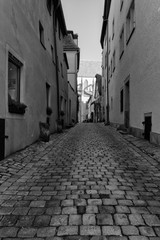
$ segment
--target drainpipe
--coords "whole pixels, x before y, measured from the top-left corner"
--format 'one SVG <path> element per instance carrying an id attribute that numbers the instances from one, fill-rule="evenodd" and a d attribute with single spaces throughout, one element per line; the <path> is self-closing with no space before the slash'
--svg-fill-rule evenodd
<path id="1" fill-rule="evenodd" d="M 109 36 L 108 31 L 108 19 L 103 20 L 106 21 L 107 21 L 107 117 L 107 121 L 105 125 L 110 125 L 109 110 L 109 71 L 108 73 L 109 65 L 109 54 L 108 53 L 109 53 L 108 49 L 109 43 L 109 39 L 108 34 Z"/>
<path id="2" fill-rule="evenodd" d="M 59 0 L 55 9 L 53 9 L 53 26 L 54 30 L 53 28 L 54 36 L 54 43 L 55 55 L 56 69 L 56 73 L 57 89 L 57 113 L 58 119 L 57 119 L 59 123 L 60 117 L 60 104 L 59 100 L 60 102 L 59 95 L 60 95 L 59 92 L 59 81 L 58 66 L 58 61 L 57 56 L 58 58 L 57 51 L 57 47 L 56 32 L 56 13 L 60 5 L 60 4 Z"/>

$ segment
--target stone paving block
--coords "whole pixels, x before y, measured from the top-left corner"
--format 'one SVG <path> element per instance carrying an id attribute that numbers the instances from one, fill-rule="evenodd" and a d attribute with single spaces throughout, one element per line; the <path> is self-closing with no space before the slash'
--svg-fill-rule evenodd
<path id="1" fill-rule="evenodd" d="M 58 229 L 58 231 L 57 236 L 61 236 L 72 235 L 78 235 L 78 226 L 60 226 Z"/>
<path id="2" fill-rule="evenodd" d="M 65 207 L 69 206 L 73 206 L 73 202 L 74 204 L 73 200 L 63 200 L 61 204 L 61 206 L 65 206 Z"/>
<path id="3" fill-rule="evenodd" d="M 13 212 L 14 208 L 10 207 L 0 207 L 0 215 L 9 215 Z"/>
<path id="4" fill-rule="evenodd" d="M 50 221 L 51 217 L 51 216 L 46 215 L 42 215 L 40 216 L 36 216 L 34 222 L 34 226 L 37 227 L 45 227 L 49 226 Z"/>
<path id="5" fill-rule="evenodd" d="M 74 201 L 76 206 L 86 206 L 87 204 L 85 199 L 77 199 Z"/>
<path id="6" fill-rule="evenodd" d="M 90 236 L 91 235 L 92 236 L 97 235 L 95 236 L 99 235 L 97 236 L 101 235 L 101 230 L 99 226 L 80 226 L 80 235 L 82 236 L 86 235 L 84 236 Z"/>
<path id="7" fill-rule="evenodd" d="M 45 211 L 45 209 L 43 208 L 30 208 L 29 213 L 28 211 L 28 215 L 35 215 L 33 216 L 38 215 L 42 215 Z"/>
<path id="8" fill-rule="evenodd" d="M 88 204 L 91 205 L 102 205 L 102 200 L 100 199 L 88 199 Z"/>
<path id="9" fill-rule="evenodd" d="M 136 213 L 139 214 L 149 214 L 150 213 L 149 209 L 148 209 L 145 207 L 130 207 L 131 213 L 136 214 Z"/>
<path id="10" fill-rule="evenodd" d="M 61 214 L 61 207 L 49 207 L 51 208 L 46 208 L 45 213 L 47 215 L 56 215 Z"/>
<path id="11" fill-rule="evenodd" d="M 113 225 L 113 219 L 111 214 L 97 214 L 97 224 L 100 225 Z"/>
<path id="12" fill-rule="evenodd" d="M 145 236 L 131 236 L 130 235 L 129 240 L 151 240 L 151 239 Z"/>
<path id="13" fill-rule="evenodd" d="M 96 225 L 96 223 L 95 214 L 84 214 L 82 220 L 83 218 L 83 225 Z"/>
<path id="14" fill-rule="evenodd" d="M 86 206 L 77 206 L 77 213 L 80 214 L 85 214 L 86 212 Z"/>
<path id="15" fill-rule="evenodd" d="M 44 207 L 46 203 L 45 201 L 33 201 L 30 203 L 30 207 Z"/>
<path id="16" fill-rule="evenodd" d="M 69 218 L 69 225 L 82 225 L 82 219 L 81 215 L 70 215 Z"/>
<path id="17" fill-rule="evenodd" d="M 123 234 L 128 236 L 135 235 L 133 236 L 139 235 L 139 231 L 137 227 L 133 226 L 122 226 L 122 230 Z"/>
<path id="18" fill-rule="evenodd" d="M 116 206 L 116 212 L 119 213 L 130 213 L 130 209 L 126 206 Z"/>
<path id="19" fill-rule="evenodd" d="M 111 214 L 115 213 L 115 207 L 113 206 L 98 206 L 99 212 L 102 214 Z"/>
<path id="20" fill-rule="evenodd" d="M 18 228 L 14 227 L 3 227 L 1 228 L 0 229 L 0 237 L 3 237 L 1 238 L 6 237 L 4 238 L 8 237 L 12 237 L 12 238 L 17 236 Z"/>
<path id="21" fill-rule="evenodd" d="M 47 237 L 51 237 L 55 236 L 56 232 L 56 227 L 46 227 L 42 228 L 39 228 L 37 231 L 37 237 L 43 238 Z"/>
<path id="22" fill-rule="evenodd" d="M 154 229 L 158 237 L 159 236 L 160 238 L 160 227 L 155 227 Z"/>
<path id="23" fill-rule="evenodd" d="M 114 214 L 114 219 L 116 224 L 119 225 L 129 225 L 129 222 L 126 214 Z"/>
<path id="24" fill-rule="evenodd" d="M 129 218 L 131 225 L 139 226 L 140 225 L 145 225 L 144 221 L 142 217 L 142 215 L 138 214 L 131 214 L 130 213 Z"/>
<path id="25" fill-rule="evenodd" d="M 33 223 L 34 219 L 34 216 L 21 216 L 17 217 L 18 219 L 17 224 L 16 222 L 16 226 L 21 227 L 31 227 Z"/>
<path id="26" fill-rule="evenodd" d="M 27 207 L 17 207 L 17 209 L 16 207 L 12 213 L 14 215 L 27 215 L 27 214 L 29 210 L 29 208 Z"/>
<path id="27" fill-rule="evenodd" d="M 19 232 L 18 233 L 18 237 L 22 237 L 22 238 L 26 237 L 24 238 L 32 238 L 36 236 L 37 230 L 36 228 L 21 228 Z"/>
<path id="28" fill-rule="evenodd" d="M 160 226 L 160 219 L 155 215 L 148 214 L 150 215 L 143 214 L 145 215 L 142 215 L 145 221 L 148 226 Z"/>
<path id="29" fill-rule="evenodd" d="M 67 215 L 56 215 L 52 216 L 50 224 L 52 226 L 56 226 L 67 225 L 68 217 Z"/>
<path id="30" fill-rule="evenodd" d="M 87 214 L 98 213 L 98 207 L 96 206 L 86 206 L 86 212 Z"/>
<path id="31" fill-rule="evenodd" d="M 68 214 L 77 214 L 77 208 L 75 207 L 63 207 L 62 210 L 62 214 L 65 214 L 63 215 Z"/>
<path id="32" fill-rule="evenodd" d="M 8 215 L 4 215 L 6 216 L 2 216 L 0 220 L 0 227 L 6 227 L 15 226 L 18 219 L 18 216 Z"/>
<path id="33" fill-rule="evenodd" d="M 113 206 L 118 204 L 116 200 L 114 199 L 103 199 L 102 202 L 103 200 L 103 205 L 107 205 L 112 206 L 113 204 Z"/>
<path id="34" fill-rule="evenodd" d="M 119 226 L 103 226 L 102 229 L 102 234 L 108 236 L 121 236 L 121 230 Z"/>
<path id="35" fill-rule="evenodd" d="M 154 232 L 153 228 L 144 226 L 143 227 L 139 227 L 139 228 L 141 235 L 149 237 L 152 236 L 156 236 Z"/>

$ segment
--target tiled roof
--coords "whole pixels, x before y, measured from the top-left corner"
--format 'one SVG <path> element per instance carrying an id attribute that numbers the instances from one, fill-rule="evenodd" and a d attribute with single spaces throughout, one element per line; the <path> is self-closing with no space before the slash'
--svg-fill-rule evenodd
<path id="1" fill-rule="evenodd" d="M 70 34 L 64 37 L 64 50 L 79 50 L 78 46 L 76 45 Z"/>
<path id="2" fill-rule="evenodd" d="M 97 61 L 87 61 L 83 60 L 80 62 L 80 66 L 78 76 L 81 77 L 95 77 L 96 74 L 100 74 L 100 75 L 102 74 L 102 70 L 101 67 L 102 63 Z"/>

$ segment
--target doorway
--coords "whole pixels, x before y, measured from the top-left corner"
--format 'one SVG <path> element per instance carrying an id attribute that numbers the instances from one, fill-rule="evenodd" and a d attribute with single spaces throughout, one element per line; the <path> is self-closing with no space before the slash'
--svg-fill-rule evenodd
<path id="1" fill-rule="evenodd" d="M 125 104 L 124 119 L 124 124 L 126 128 L 129 128 L 130 124 L 130 84 L 128 80 L 125 84 Z"/>
<path id="2" fill-rule="evenodd" d="M 0 160 L 3 160 L 5 156 L 5 119 L 0 119 Z"/>
<path id="3" fill-rule="evenodd" d="M 149 116 L 145 116 L 144 127 L 144 138 L 149 141 L 150 141 L 150 136 L 152 125 L 152 119 L 151 115 Z"/>

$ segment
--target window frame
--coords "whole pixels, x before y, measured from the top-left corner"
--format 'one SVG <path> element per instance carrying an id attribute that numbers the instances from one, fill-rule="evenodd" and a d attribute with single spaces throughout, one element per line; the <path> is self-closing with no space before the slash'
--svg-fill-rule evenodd
<path id="1" fill-rule="evenodd" d="M 132 1 L 129 8 L 126 18 L 126 44 L 128 45 L 129 42 L 132 36 L 135 29 L 135 0 L 132 0 Z"/>
<path id="2" fill-rule="evenodd" d="M 39 32 L 40 42 L 44 49 L 46 49 L 45 46 L 45 39 L 44 32 L 44 28 L 40 20 L 39 23 Z"/>
<path id="3" fill-rule="evenodd" d="M 120 10 L 121 12 L 123 7 L 124 1 L 125 0 L 120 0 Z"/>
<path id="4" fill-rule="evenodd" d="M 123 113 L 124 111 L 124 92 L 123 87 L 120 92 L 120 112 Z"/>
<path id="5" fill-rule="evenodd" d="M 120 34 L 120 44 L 119 42 L 120 48 L 119 47 L 120 51 L 120 60 L 121 58 L 122 57 L 124 52 L 125 42 L 124 35 L 125 37 L 124 32 L 124 26 L 123 24 Z"/>
<path id="6" fill-rule="evenodd" d="M 50 0 L 46 0 L 46 3 L 48 11 L 50 16 L 52 15 L 52 1 Z"/>

